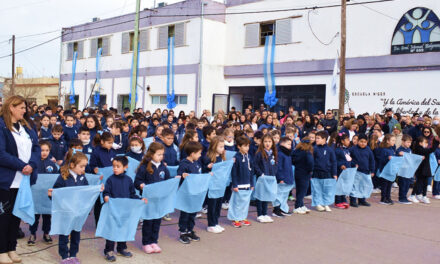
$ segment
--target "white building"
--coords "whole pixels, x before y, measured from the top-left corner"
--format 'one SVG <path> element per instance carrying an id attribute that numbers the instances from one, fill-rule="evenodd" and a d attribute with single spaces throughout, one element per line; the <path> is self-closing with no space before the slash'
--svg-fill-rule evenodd
<path id="1" fill-rule="evenodd" d="M 334 6 L 312 10 L 307 7 L 321 7 L 331 5 L 327 1 L 309 0 L 230 0 L 225 4 L 209 0 L 203 0 L 203 20 L 201 0 L 189 0 L 153 10 L 142 10 L 140 17 L 140 49 L 137 106 L 145 109 L 166 108 L 167 83 L 167 37 L 175 36 L 175 88 L 177 111 L 184 110 L 225 109 L 234 106 L 240 110 L 250 104 L 256 106 L 263 102 L 265 87 L 263 72 L 265 35 L 276 34 L 274 66 L 278 102 L 277 109 L 292 105 L 298 109 L 321 110 L 338 107 L 338 95 L 332 91 L 332 74 L 340 43 L 340 8 L 336 0 Z M 401 113 L 424 112 L 439 114 L 440 108 L 440 23 L 436 14 L 440 14 L 440 2 L 429 0 L 401 0 L 368 4 L 363 0 L 348 2 L 347 15 L 347 106 L 358 112 L 379 112 L 388 106 Z M 120 109 L 128 104 L 132 58 L 132 39 L 134 24 L 134 14 L 130 14 L 63 29 L 61 68 L 61 84 L 62 94 L 69 97 L 72 74 L 72 58 L 73 50 L 78 52 L 75 81 L 76 100 L 80 108 L 85 107 L 96 79 L 96 51 L 99 46 L 103 49 L 100 69 L 101 83 L 101 101 Z"/>

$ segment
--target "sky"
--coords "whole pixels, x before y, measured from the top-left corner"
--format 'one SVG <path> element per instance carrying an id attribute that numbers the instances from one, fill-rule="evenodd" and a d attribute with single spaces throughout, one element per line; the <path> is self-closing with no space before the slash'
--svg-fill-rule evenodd
<path id="1" fill-rule="evenodd" d="M 134 12 L 136 7 L 136 0 L 1 0 L 0 11 L 0 57 L 11 54 L 12 48 L 10 41 L 12 35 L 16 34 L 16 52 L 51 39 L 55 38 L 61 34 L 61 28 L 89 22 L 95 17 L 106 18 Z M 24 68 L 23 73 L 25 77 L 32 77 L 51 76 L 58 77 L 59 73 L 60 38 L 49 43 L 23 53 L 16 55 L 16 66 L 20 66 Z M 6 58 L 0 58 L 0 77 L 11 77 L 12 61 L 10 56 Z M 141 9 L 153 7 L 154 0 L 141 0 Z M 157 0 L 156 3 L 163 2 L 170 4 L 183 1 L 181 0 Z M 48 32 L 55 31 L 51 33 L 35 36 L 24 37 L 24 36 Z"/>

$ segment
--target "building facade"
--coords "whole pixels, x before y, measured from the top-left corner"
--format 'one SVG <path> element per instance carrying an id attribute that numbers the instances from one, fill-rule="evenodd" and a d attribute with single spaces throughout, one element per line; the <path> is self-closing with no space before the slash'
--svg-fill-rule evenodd
<path id="1" fill-rule="evenodd" d="M 145 109 L 166 108 L 167 100 L 167 81 L 168 37 L 174 37 L 174 87 L 177 105 L 175 110 L 184 111 L 209 109 L 215 112 L 219 109 L 225 110 L 233 106 L 240 110 L 251 104 L 255 106 L 264 102 L 266 80 L 264 74 L 267 36 L 274 36 L 273 63 L 272 69 L 278 102 L 275 108 L 280 110 L 293 104 L 298 110 L 307 109 L 311 111 L 338 108 L 338 92 L 333 89 L 333 71 L 340 44 L 340 6 L 324 7 L 322 1 L 312 0 L 291 1 L 287 0 L 230 0 L 225 3 L 203 0 L 188 0 L 153 10 L 142 10 L 140 17 L 139 70 L 136 105 Z M 347 11 L 347 47 L 346 106 L 357 112 L 381 112 L 385 108 L 392 108 L 396 111 L 409 114 L 415 112 L 437 114 L 440 110 L 440 93 L 437 87 L 440 79 L 440 23 L 436 14 L 440 14 L 440 2 L 427 0 L 403 0 L 370 4 L 360 0 L 350 2 Z M 61 99 L 66 99 L 74 91 L 77 107 L 93 106 L 96 89 L 96 52 L 99 47 L 103 50 L 99 68 L 100 84 L 100 102 L 121 109 L 127 105 L 130 91 L 133 42 L 134 14 L 130 14 L 63 29 L 61 65 Z M 78 54 L 76 66 L 73 91 L 71 90 L 72 74 L 72 59 L 74 51 Z"/>

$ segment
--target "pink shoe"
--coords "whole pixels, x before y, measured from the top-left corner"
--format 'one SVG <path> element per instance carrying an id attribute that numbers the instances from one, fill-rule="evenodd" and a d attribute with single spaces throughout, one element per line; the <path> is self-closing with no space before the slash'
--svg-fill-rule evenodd
<path id="1" fill-rule="evenodd" d="M 150 254 L 154 253 L 154 248 L 150 245 L 145 245 L 142 247 L 145 253 Z"/>
<path id="2" fill-rule="evenodd" d="M 153 243 L 155 244 L 151 244 L 152 249 L 153 247 L 154 253 L 161 253 L 161 248 L 157 245 L 159 244 Z"/>

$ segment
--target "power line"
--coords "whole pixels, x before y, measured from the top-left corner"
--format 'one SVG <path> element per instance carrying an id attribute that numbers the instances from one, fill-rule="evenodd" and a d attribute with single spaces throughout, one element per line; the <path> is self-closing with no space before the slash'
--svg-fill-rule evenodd
<path id="1" fill-rule="evenodd" d="M 334 40 L 338 37 L 340 33 L 338 32 L 334 35 L 330 41 L 328 42 L 327 43 L 322 41 L 315 33 L 312 27 L 311 26 L 310 17 L 310 13 L 315 10 L 309 10 L 307 17 L 308 25 L 311 32 L 314 37 L 323 45 L 327 46 L 333 43 Z"/>
<path id="2" fill-rule="evenodd" d="M 300 11 L 321 9 L 338 7 L 342 6 L 339 4 L 330 4 L 332 5 L 315 6 L 311 7 L 293 8 L 284 9 L 266 10 L 254 11 L 232 12 L 207 13 L 203 15 L 205 16 L 233 15 L 253 14 L 268 13 L 284 12 L 293 11 Z M 16 52 L 16 55 L 38 47 L 51 42 L 62 37 L 66 35 L 99 29 L 123 24 L 128 23 L 133 23 L 134 21 L 130 19 L 130 20 L 119 22 L 117 23 L 90 28 L 74 31 L 68 31 L 56 37 L 43 42 L 32 46 L 23 50 Z M 187 14 L 155 15 L 151 15 L 139 18 L 141 19 L 139 20 L 157 17 L 199 17 L 202 15 L 198 13 L 196 14 Z M 395 0 L 377 0 L 379 1 L 356 2 L 347 5 L 350 6 L 369 4 L 377 3 L 390 2 Z M 12 56 L 12 54 L 0 56 L 0 59 L 6 58 Z M 41 33 L 35 34 L 33 35 L 39 35 L 46 34 L 49 32 L 45 32 Z M 67 30 L 74 27 L 66 28 Z"/>

